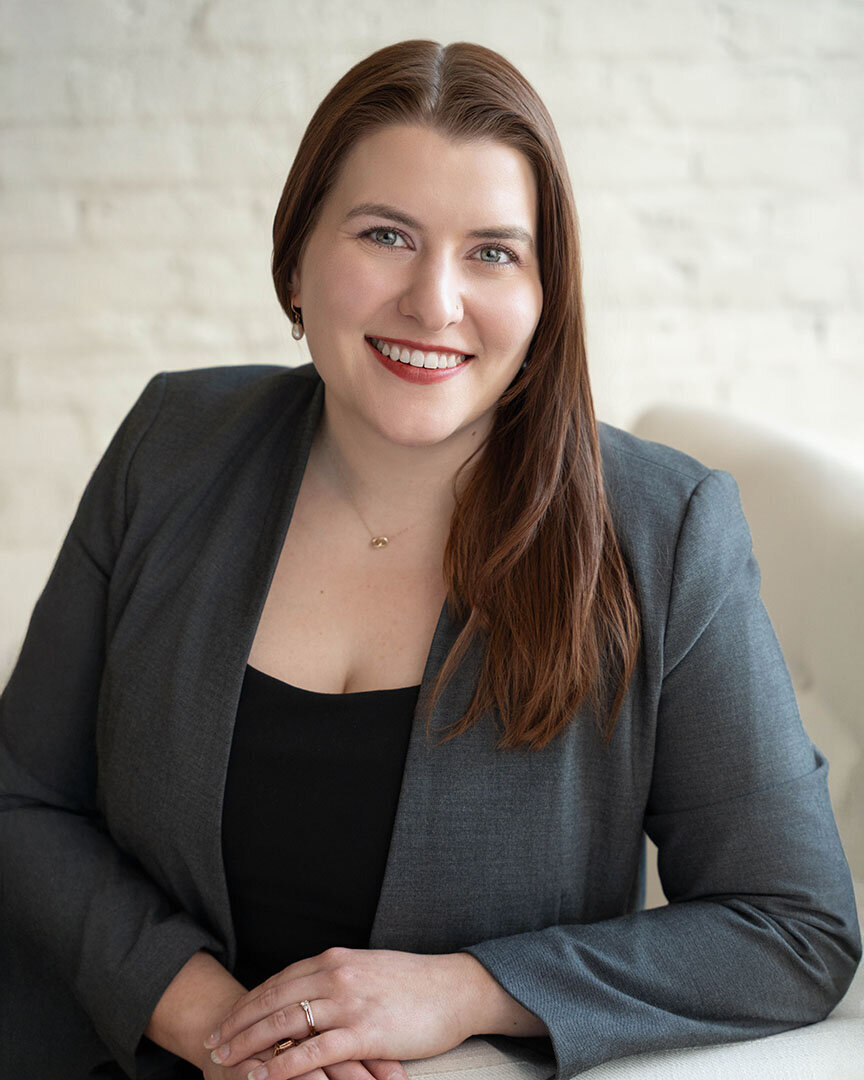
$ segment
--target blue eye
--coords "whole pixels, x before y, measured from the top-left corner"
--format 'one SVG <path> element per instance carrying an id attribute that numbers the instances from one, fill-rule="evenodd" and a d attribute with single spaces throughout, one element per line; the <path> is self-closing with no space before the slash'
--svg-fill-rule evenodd
<path id="1" fill-rule="evenodd" d="M 504 253 L 510 261 L 479 259 L 486 265 L 502 268 L 511 267 L 520 263 L 519 257 L 513 250 L 501 245 L 485 245 L 477 250 L 480 252 L 491 251 Z M 376 237 L 381 234 L 406 239 L 401 231 L 391 227 L 383 227 L 379 226 L 368 229 L 359 234 L 360 238 L 369 238 L 375 245 L 387 248 L 397 248 L 396 243 L 386 243 Z"/>
<path id="2" fill-rule="evenodd" d="M 403 235 L 394 229 L 385 227 L 376 227 L 361 234 L 362 237 L 371 236 L 374 234 L 388 234 L 397 237 Z M 381 241 L 376 239 L 374 242 L 382 245 L 380 246 L 393 247 L 397 245 L 393 244 L 381 243 Z"/>
<path id="3" fill-rule="evenodd" d="M 492 265 L 510 265 L 519 261 L 518 258 L 514 252 L 507 248 L 495 246 L 487 246 L 479 250 L 481 251 L 495 251 L 505 253 L 510 259 L 512 263 L 502 263 L 498 261 L 493 262 Z M 487 262 L 487 260 L 480 260 L 482 261 Z"/>

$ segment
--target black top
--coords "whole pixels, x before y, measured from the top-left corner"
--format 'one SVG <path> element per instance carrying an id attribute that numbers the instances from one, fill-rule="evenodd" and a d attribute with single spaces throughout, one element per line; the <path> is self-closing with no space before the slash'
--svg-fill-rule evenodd
<path id="1" fill-rule="evenodd" d="M 326 694 L 298 688 L 247 665 L 239 701 L 226 781 L 222 828 L 223 854 L 238 948 L 235 976 L 249 990 L 291 963 L 336 945 L 367 948 L 387 857 L 419 686 L 342 694 Z"/>

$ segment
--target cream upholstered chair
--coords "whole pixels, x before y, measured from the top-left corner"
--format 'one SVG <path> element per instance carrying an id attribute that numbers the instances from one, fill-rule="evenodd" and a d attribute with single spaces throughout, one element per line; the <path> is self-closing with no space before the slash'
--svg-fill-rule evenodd
<path id="1" fill-rule="evenodd" d="M 762 571 L 761 593 L 789 667 L 805 729 L 829 760 L 829 788 L 841 838 L 854 877 L 859 902 L 864 900 L 864 608 L 864 467 L 847 463 L 822 450 L 756 425 L 709 410 L 662 406 L 642 414 L 633 426 L 633 434 L 678 448 L 712 467 L 725 469 L 735 477 L 752 534 L 754 553 Z"/>
<path id="2" fill-rule="evenodd" d="M 762 594 L 789 667 L 806 730 L 829 760 L 829 787 L 841 836 L 856 885 L 860 920 L 864 923 L 864 582 L 864 470 L 761 427 L 711 411 L 662 406 L 644 413 L 631 428 L 635 435 L 679 448 L 707 465 L 729 471 L 737 480 L 762 575 Z M 737 1044 L 645 1053 L 605 1063 L 579 1074 L 585 1080 L 864 1080 L 864 963 L 845 997 L 826 1020 L 789 1032 Z M 551 1074 L 550 1064 L 507 1040 L 472 1038 L 448 1053 L 432 1059 L 406 1063 L 408 1075 L 426 1080 L 546 1080 Z M 647 907 L 665 904 L 656 869 L 656 854 L 648 838 Z"/>

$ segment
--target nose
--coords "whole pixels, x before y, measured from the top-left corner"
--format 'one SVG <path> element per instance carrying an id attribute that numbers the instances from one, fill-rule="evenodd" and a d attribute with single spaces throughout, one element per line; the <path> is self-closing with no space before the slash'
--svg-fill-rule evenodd
<path id="1" fill-rule="evenodd" d="M 447 255 L 442 253 L 437 255 L 430 253 L 413 260 L 407 271 L 407 280 L 404 284 L 398 304 L 399 313 L 412 318 L 429 333 L 439 332 L 449 325 L 460 322 L 464 309 L 461 276 Z"/>

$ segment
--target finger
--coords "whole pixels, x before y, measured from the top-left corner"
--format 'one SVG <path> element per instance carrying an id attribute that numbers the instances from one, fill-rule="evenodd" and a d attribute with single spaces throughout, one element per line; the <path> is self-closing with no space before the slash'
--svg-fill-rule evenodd
<path id="1" fill-rule="evenodd" d="M 400 1062 L 394 1060 L 378 1059 L 364 1061 L 363 1063 L 375 1080 L 409 1080 L 408 1074 L 402 1066 Z"/>
<path id="2" fill-rule="evenodd" d="M 327 1067 L 323 1070 L 329 1080 L 374 1080 L 373 1076 L 367 1068 L 364 1063 L 353 1061 L 355 1062 L 344 1062 L 332 1065 Z"/>
<path id="3" fill-rule="evenodd" d="M 356 1034 L 347 1028 L 339 1028 L 308 1039 L 275 1058 L 267 1064 L 267 1080 L 296 1080 L 307 1073 L 326 1068 L 340 1063 L 358 1061 L 363 1057 Z M 255 1070 L 249 1075 L 255 1080 L 259 1080 L 261 1073 Z"/>
<path id="4" fill-rule="evenodd" d="M 229 1059 L 223 1050 L 237 1041 L 238 1036 L 276 1014 L 276 1032 L 271 1042 L 289 1037 L 307 1037 L 310 1033 L 305 1013 L 299 1002 L 306 1000 L 311 1001 L 312 1010 L 319 1009 L 324 996 L 320 987 L 314 992 L 315 976 L 289 983 L 275 983 L 244 1007 L 225 1019 L 218 1030 L 206 1040 L 205 1047 L 216 1047 L 221 1056 L 219 1063 L 225 1064 Z M 246 1054 L 262 1049 L 267 1043 L 244 1043 L 239 1051 Z M 322 1017 L 313 1012 L 313 1021 L 317 1026 Z"/>
<path id="5" fill-rule="evenodd" d="M 310 976 L 324 970 L 327 963 L 328 953 L 333 950 L 329 950 L 323 953 L 296 962 L 279 971 L 235 1001 L 226 1017 L 233 1015 L 244 1007 L 255 1001 L 261 994 L 275 985 Z"/>
<path id="6" fill-rule="evenodd" d="M 270 1049 L 275 1043 L 287 1039 L 307 1039 L 310 1033 L 305 1011 L 296 1001 L 284 1006 L 275 1007 L 274 1011 L 267 1012 L 262 1019 L 239 1031 L 211 1052 L 211 1060 L 225 1067 L 231 1067 L 245 1058 Z M 309 1004 L 315 1024 L 327 1029 L 338 1026 L 345 1019 L 346 1009 L 330 999 L 315 999 Z M 226 1032 L 231 1029 L 223 1027 Z"/>
<path id="7" fill-rule="evenodd" d="M 408 1074 L 402 1066 L 400 1062 L 394 1060 L 380 1059 L 363 1061 L 363 1063 L 374 1078 L 374 1080 L 409 1080 Z"/>

